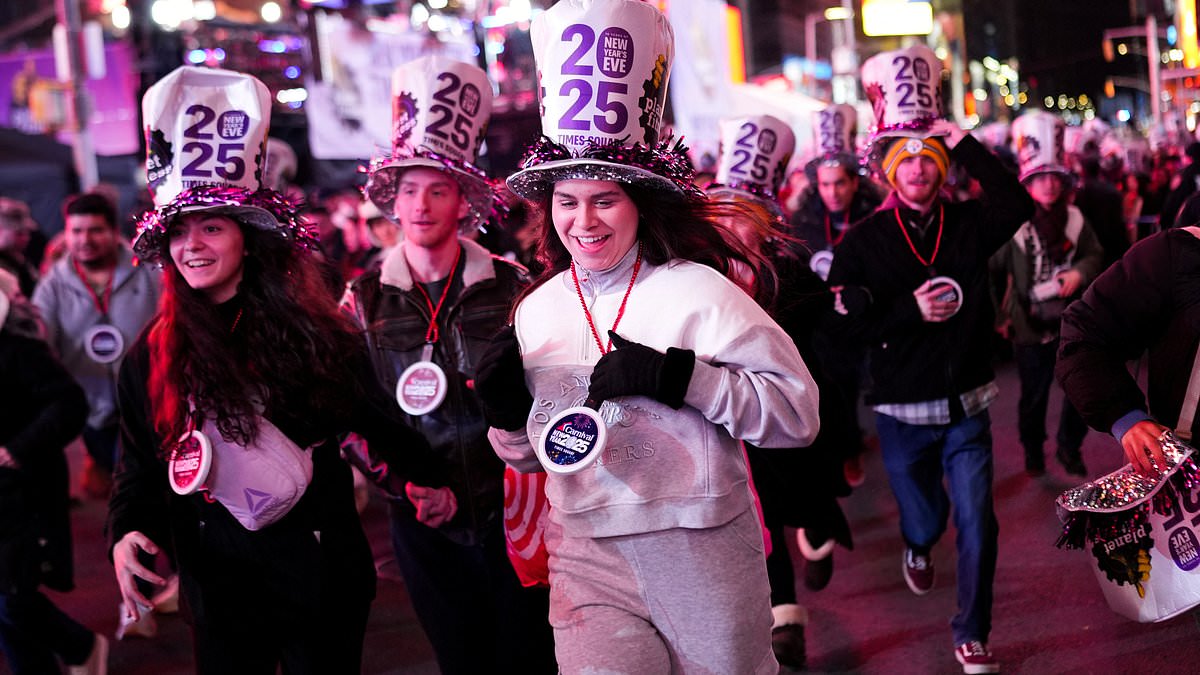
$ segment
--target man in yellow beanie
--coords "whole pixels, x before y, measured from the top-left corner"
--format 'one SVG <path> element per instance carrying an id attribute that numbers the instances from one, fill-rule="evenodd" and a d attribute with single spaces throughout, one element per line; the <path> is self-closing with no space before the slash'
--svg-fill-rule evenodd
<path id="1" fill-rule="evenodd" d="M 886 140 L 879 167 L 893 190 L 878 210 L 846 233 L 827 279 L 837 296 L 834 330 L 867 343 L 872 387 L 865 400 L 874 407 L 884 463 L 900 512 L 900 528 L 905 543 L 902 570 L 907 585 L 917 596 L 932 592 L 935 578 L 930 551 L 945 530 L 952 502 L 956 524 L 958 612 L 951 622 L 956 657 L 967 674 L 998 672 L 999 664 L 988 648 L 998 532 L 992 501 L 992 442 L 987 407 L 998 395 L 990 360 L 993 311 L 987 285 L 987 261 L 1034 212 L 1033 202 L 1015 177 L 977 141 L 950 122 L 937 119 L 925 132 Z M 987 201 L 948 202 L 939 194 L 952 158 L 980 182 Z"/>

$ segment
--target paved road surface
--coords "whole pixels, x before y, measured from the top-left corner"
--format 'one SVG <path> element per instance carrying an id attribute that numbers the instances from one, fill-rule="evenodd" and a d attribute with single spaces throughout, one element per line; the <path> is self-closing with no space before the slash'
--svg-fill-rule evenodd
<path id="1" fill-rule="evenodd" d="M 1200 673 L 1200 627 L 1192 613 L 1162 624 L 1140 625 L 1119 617 L 1107 608 L 1089 567 L 1091 556 L 1081 551 L 1060 551 L 1052 546 L 1060 529 L 1053 510 L 1053 497 L 1074 483 L 1052 459 L 1053 445 L 1048 443 L 1048 475 L 1037 480 L 1026 478 L 1016 431 L 1017 380 L 1011 364 L 1000 369 L 1001 399 L 993 408 L 996 466 L 995 488 L 1001 531 L 992 645 L 1007 673 Z M 901 577 L 897 513 L 876 452 L 867 458 L 868 482 L 845 502 L 857 538 L 854 552 L 837 551 L 835 575 L 829 587 L 817 595 L 800 588 L 800 601 L 810 607 L 812 622 L 808 630 L 810 669 L 817 672 L 891 673 L 960 673 L 953 656 L 948 620 L 955 608 L 952 528 L 933 551 L 939 578 L 934 592 L 919 598 L 910 593 Z M 382 579 L 364 647 L 366 674 L 421 675 L 437 673 L 430 649 L 410 607 L 402 582 Z M 61 606 L 93 628 L 111 634 L 116 628 L 116 586 L 102 548 L 103 504 L 87 501 L 74 511 L 78 590 L 54 598 Z M 113 675 L 173 675 L 191 672 L 189 631 L 179 617 L 164 617 L 157 639 L 115 642 L 110 664 Z M 1120 449 L 1112 439 L 1092 433 L 1085 444 L 1084 457 L 1094 476 L 1117 468 Z M 378 558 L 389 555 L 384 506 L 375 499 L 364 516 Z M 70 450 L 73 467 L 78 468 L 80 448 Z M 254 598 L 247 598 L 247 611 L 253 611 Z"/>

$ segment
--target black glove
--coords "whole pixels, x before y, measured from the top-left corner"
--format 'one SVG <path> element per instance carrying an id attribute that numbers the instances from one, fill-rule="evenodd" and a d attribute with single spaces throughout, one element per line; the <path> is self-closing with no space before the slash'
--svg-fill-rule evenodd
<path id="1" fill-rule="evenodd" d="M 491 426 L 508 431 L 514 431 L 525 427 L 534 399 L 525 384 L 524 369 L 515 332 L 513 326 L 505 326 L 494 337 L 477 363 L 474 389 L 479 397 L 485 417 Z"/>
<path id="2" fill-rule="evenodd" d="M 619 396 L 639 395 L 653 398 L 675 409 L 682 407 L 695 364 L 695 352 L 671 347 L 664 354 L 646 346 L 622 338 L 613 331 L 608 331 L 614 347 L 598 361 L 592 373 L 588 400 L 598 405 L 605 400 Z"/>

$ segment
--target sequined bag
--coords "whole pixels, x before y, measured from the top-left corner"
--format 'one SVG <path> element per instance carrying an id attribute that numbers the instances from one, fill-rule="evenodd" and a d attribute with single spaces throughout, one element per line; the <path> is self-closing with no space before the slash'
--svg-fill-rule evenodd
<path id="1" fill-rule="evenodd" d="M 1200 526 L 1200 467 L 1196 462 L 1196 450 L 1167 430 L 1160 439 L 1168 465 L 1159 478 L 1148 478 L 1134 472 L 1131 465 L 1063 493 L 1055 502 L 1065 525 L 1058 546 L 1069 548 L 1089 548 L 1096 564 L 1092 568 L 1111 610 L 1138 622 L 1162 622 L 1200 604 Z"/>

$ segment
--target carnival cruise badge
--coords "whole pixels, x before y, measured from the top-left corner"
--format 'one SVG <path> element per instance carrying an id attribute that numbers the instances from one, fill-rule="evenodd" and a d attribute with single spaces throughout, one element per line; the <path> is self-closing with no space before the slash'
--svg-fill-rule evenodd
<path id="1" fill-rule="evenodd" d="M 205 434 L 198 430 L 191 430 L 180 437 L 168 463 L 168 477 L 172 490 L 176 493 L 182 495 L 192 494 L 202 487 L 212 467 L 213 453 L 211 442 Z"/>
<path id="2" fill-rule="evenodd" d="M 935 276 L 930 281 L 930 287 L 938 291 L 935 299 L 941 302 L 953 302 L 957 303 L 953 313 L 950 316 L 957 314 L 962 305 L 963 297 L 963 290 L 960 284 L 952 278 L 947 276 Z"/>
<path id="3" fill-rule="evenodd" d="M 119 359 L 123 353 L 124 347 L 124 340 L 122 334 L 116 327 L 109 324 L 98 324 L 87 331 L 83 341 L 85 353 L 94 361 L 101 364 L 110 364 Z"/>
<path id="4" fill-rule="evenodd" d="M 551 419 L 544 429 L 535 449 L 538 459 L 547 471 L 562 474 L 576 473 L 592 465 L 602 452 L 606 442 L 607 430 L 606 424 L 596 411 L 586 406 L 578 406 L 566 409 Z"/>
<path id="5" fill-rule="evenodd" d="M 809 262 L 810 269 L 820 277 L 822 281 L 827 281 L 834 257 L 834 253 L 829 250 L 822 250 L 813 253 Z"/>
<path id="6" fill-rule="evenodd" d="M 421 360 L 410 365 L 401 375 L 396 386 L 396 398 L 401 408 L 410 415 L 424 415 L 436 409 L 445 399 L 447 387 L 447 378 L 442 368 L 430 360 Z"/>

